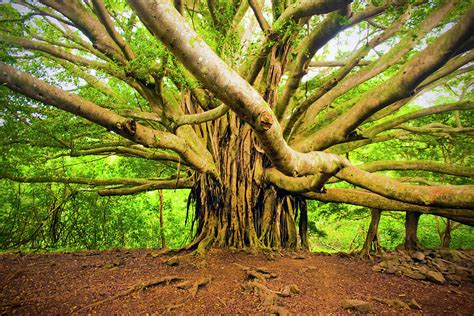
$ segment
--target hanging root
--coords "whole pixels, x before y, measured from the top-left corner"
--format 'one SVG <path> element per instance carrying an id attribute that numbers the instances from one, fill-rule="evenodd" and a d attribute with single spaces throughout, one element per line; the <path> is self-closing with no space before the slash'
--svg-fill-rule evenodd
<path id="1" fill-rule="evenodd" d="M 163 284 L 169 284 L 173 282 L 184 280 L 184 277 L 174 276 L 166 276 L 160 278 L 149 281 L 144 283 L 142 282 L 136 284 L 130 287 L 126 290 L 118 293 L 114 295 L 101 300 L 97 301 L 82 308 L 74 312 L 76 314 L 86 311 L 98 306 L 107 302 L 112 301 L 118 298 L 132 294 L 132 293 L 141 291 L 151 287 Z"/>

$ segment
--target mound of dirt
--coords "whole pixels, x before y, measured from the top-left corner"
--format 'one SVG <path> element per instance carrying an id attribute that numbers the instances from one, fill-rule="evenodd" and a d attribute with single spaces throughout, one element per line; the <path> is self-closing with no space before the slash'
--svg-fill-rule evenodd
<path id="1" fill-rule="evenodd" d="M 330 256 L 306 253 L 260 254 L 212 250 L 205 257 L 160 255 L 148 249 L 133 250 L 112 250 L 100 252 L 87 251 L 68 253 L 24 254 L 20 253 L 0 255 L 0 314 L 109 314 L 113 313 L 128 314 L 191 314 L 195 315 L 241 313 L 270 313 L 282 315 L 290 313 L 337 313 L 362 312 L 379 313 L 384 312 L 413 313 L 446 314 L 474 314 L 474 303 L 472 296 L 474 285 L 469 279 L 458 281 L 456 285 L 446 283 L 442 285 L 431 282 L 415 280 L 402 276 L 373 271 L 370 263 L 346 256 Z"/>

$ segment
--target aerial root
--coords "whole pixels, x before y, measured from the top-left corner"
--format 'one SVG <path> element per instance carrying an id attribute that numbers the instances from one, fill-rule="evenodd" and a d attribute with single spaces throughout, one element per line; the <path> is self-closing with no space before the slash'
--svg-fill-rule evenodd
<path id="1" fill-rule="evenodd" d="M 174 282 L 184 280 L 184 277 L 174 276 L 166 276 L 146 282 L 141 282 L 134 285 L 130 287 L 126 290 L 118 293 L 114 295 L 101 300 L 97 301 L 82 308 L 73 312 L 77 314 L 84 311 L 91 309 L 107 302 L 112 301 L 118 298 L 132 294 L 132 293 L 141 291 L 146 289 L 152 287 L 163 284 L 167 285 Z"/>

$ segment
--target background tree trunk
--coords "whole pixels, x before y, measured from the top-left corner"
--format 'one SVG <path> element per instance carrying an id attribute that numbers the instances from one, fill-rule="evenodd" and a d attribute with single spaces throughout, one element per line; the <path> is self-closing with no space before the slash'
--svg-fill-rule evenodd
<path id="1" fill-rule="evenodd" d="M 159 211 L 159 222 L 160 226 L 159 227 L 160 231 L 161 247 L 162 248 L 166 248 L 166 240 L 164 232 L 164 228 L 163 209 L 163 194 L 162 190 L 160 190 L 158 191 L 159 195 L 159 204 L 160 202 Z"/>
<path id="2" fill-rule="evenodd" d="M 417 238 L 417 230 L 419 219 L 421 215 L 421 213 L 415 212 L 407 212 L 406 214 L 405 231 L 405 242 L 404 246 L 406 250 L 417 250 L 421 248 L 422 248 Z"/>
<path id="3" fill-rule="evenodd" d="M 380 242 L 380 237 L 378 227 L 380 221 L 381 215 L 381 210 L 375 209 L 371 209 L 371 220 L 365 241 L 362 249 L 360 253 L 362 257 L 370 258 L 372 250 L 375 255 L 379 255 L 381 251 Z"/>

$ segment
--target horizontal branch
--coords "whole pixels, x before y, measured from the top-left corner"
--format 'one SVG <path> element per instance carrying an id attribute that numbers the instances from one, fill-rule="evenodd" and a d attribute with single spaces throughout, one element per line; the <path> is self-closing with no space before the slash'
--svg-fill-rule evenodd
<path id="1" fill-rule="evenodd" d="M 28 183 L 54 183 L 79 184 L 93 186 L 99 186 L 120 185 L 123 187 L 97 190 L 98 194 L 104 196 L 127 195 L 135 194 L 148 191 L 163 189 L 175 189 L 192 188 L 194 183 L 193 177 L 191 177 L 180 179 L 138 179 L 128 178 L 102 179 L 98 178 L 96 179 L 80 177 L 50 177 L 46 176 L 34 177 L 27 177 L 4 174 L 0 174 L 0 179 L 6 179 L 17 182 Z"/>
<path id="2" fill-rule="evenodd" d="M 140 185 L 126 188 L 116 188 L 100 190 L 97 191 L 99 195 L 104 196 L 109 196 L 132 195 L 155 190 L 168 189 L 177 189 L 192 188 L 194 184 L 194 180 L 190 177 L 189 178 L 172 180 L 165 180 L 153 183 Z"/>
<path id="3" fill-rule="evenodd" d="M 353 166 L 347 166 L 339 171 L 335 176 L 340 179 L 388 198 L 412 204 L 427 206 L 474 209 L 474 189 L 469 187 L 441 186 L 419 186 L 402 183 L 382 175 L 370 173 Z"/>
<path id="4" fill-rule="evenodd" d="M 456 176 L 474 178 L 474 167 L 451 164 L 432 161 L 423 160 L 413 161 L 394 161 L 387 160 L 383 161 L 376 161 L 355 166 L 360 169 L 364 170 L 368 172 L 373 172 L 391 170 L 401 170 L 405 171 L 410 170 L 419 170 L 451 175 Z"/>
<path id="5" fill-rule="evenodd" d="M 418 212 L 425 214 L 431 214 L 451 218 L 471 226 L 474 226 L 474 211 L 462 209 L 450 209 L 422 206 L 411 204 L 389 199 L 373 193 L 358 189 L 327 188 L 323 193 L 308 192 L 304 194 L 305 197 L 325 202 L 343 203 L 379 209 L 386 211 L 395 211 Z"/>
<path id="6" fill-rule="evenodd" d="M 72 151 L 67 155 L 74 157 L 90 155 L 97 155 L 114 153 L 115 154 L 123 154 L 135 157 L 145 158 L 145 159 L 161 161 L 171 161 L 181 163 L 181 160 L 179 156 L 161 152 L 157 152 L 153 151 L 143 148 L 144 149 L 133 148 L 121 146 L 106 146 L 90 149 L 76 150 Z"/>
<path id="7" fill-rule="evenodd" d="M 400 125 L 398 128 L 414 133 L 425 134 L 446 134 L 457 133 L 455 134 L 462 133 L 474 133 L 474 128 L 462 127 L 455 128 L 441 124 L 436 123 L 432 123 L 423 126 L 417 127 L 418 126 Z"/>

